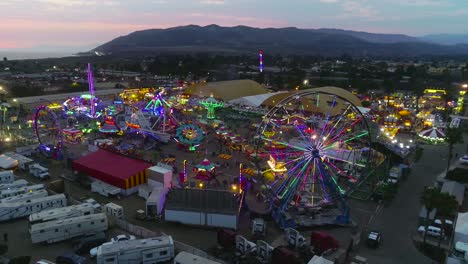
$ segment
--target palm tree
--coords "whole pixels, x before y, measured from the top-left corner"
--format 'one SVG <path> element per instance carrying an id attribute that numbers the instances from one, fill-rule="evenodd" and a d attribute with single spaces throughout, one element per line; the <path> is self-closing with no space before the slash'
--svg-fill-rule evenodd
<path id="1" fill-rule="evenodd" d="M 425 206 L 426 210 L 425 230 L 427 230 L 429 225 L 429 217 L 431 212 L 437 207 L 438 203 L 438 198 L 440 193 L 439 190 L 434 187 L 430 186 L 432 187 L 426 187 L 423 192 L 421 198 L 421 203 Z M 424 245 L 426 242 L 426 233 L 428 232 L 424 232 L 423 239 Z"/>
<path id="2" fill-rule="evenodd" d="M 448 159 L 447 163 L 446 174 L 448 174 L 453 155 L 453 149 L 455 144 L 459 144 L 463 143 L 463 133 L 461 129 L 460 128 L 452 127 L 448 126 L 445 131 L 446 139 L 445 139 L 448 145 Z"/>
<path id="3" fill-rule="evenodd" d="M 441 219 L 441 230 L 444 231 L 445 229 L 445 223 L 446 219 L 453 216 L 456 212 L 458 208 L 458 203 L 455 197 L 447 193 L 439 193 L 437 201 L 437 207 L 436 205 L 438 215 Z M 438 247 L 440 248 L 441 241 L 443 236 L 442 232 L 440 238 L 439 236 Z"/>

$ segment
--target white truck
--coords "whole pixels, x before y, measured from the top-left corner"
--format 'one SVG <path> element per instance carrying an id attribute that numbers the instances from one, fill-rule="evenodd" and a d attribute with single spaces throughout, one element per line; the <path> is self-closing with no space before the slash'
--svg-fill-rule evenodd
<path id="1" fill-rule="evenodd" d="M 50 177 L 49 173 L 48 168 L 46 168 L 37 163 L 32 163 L 34 164 L 29 165 L 29 170 L 30 172 L 33 176 L 42 180 L 48 179 Z"/>

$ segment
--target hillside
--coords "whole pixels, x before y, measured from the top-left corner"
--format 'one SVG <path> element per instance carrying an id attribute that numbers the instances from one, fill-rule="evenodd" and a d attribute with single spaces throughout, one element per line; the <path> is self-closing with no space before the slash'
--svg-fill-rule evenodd
<path id="1" fill-rule="evenodd" d="M 267 53 L 320 55 L 327 56 L 339 56 L 345 54 L 356 56 L 409 56 L 432 55 L 468 55 L 468 45 L 442 45 L 424 42 L 417 38 L 403 35 L 387 34 L 380 34 L 332 29 L 318 29 L 314 30 L 293 28 L 268 28 L 262 29 L 243 26 L 229 27 L 224 27 L 213 25 L 202 27 L 193 25 L 163 29 L 152 29 L 134 32 L 126 36 L 121 36 L 92 50 L 108 54 L 135 53 L 188 53 L 195 52 L 222 53 L 254 53 L 261 49 Z"/>

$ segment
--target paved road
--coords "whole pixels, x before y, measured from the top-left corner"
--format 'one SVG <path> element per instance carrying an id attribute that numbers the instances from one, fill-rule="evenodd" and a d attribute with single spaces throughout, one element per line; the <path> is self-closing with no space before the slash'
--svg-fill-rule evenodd
<path id="1" fill-rule="evenodd" d="M 412 165 L 412 173 L 406 180 L 402 182 L 397 195 L 391 204 L 376 214 L 372 222 L 370 223 L 369 228 L 380 230 L 383 234 L 383 244 L 381 248 L 374 250 L 365 247 L 361 247 L 358 254 L 367 258 L 370 264 L 378 263 L 380 264 L 395 263 L 404 264 L 423 263 L 433 263 L 430 259 L 421 254 L 414 245 L 411 236 L 417 229 L 418 216 L 421 205 L 420 202 L 420 196 L 424 186 L 432 185 L 436 179 L 438 175 L 445 172 L 447 161 L 447 146 L 429 146 L 424 146 L 423 156 L 420 161 Z M 463 155 L 466 149 L 466 144 L 460 144 L 455 147 L 455 151 Z M 468 137 L 465 137 L 465 142 L 467 142 Z"/>

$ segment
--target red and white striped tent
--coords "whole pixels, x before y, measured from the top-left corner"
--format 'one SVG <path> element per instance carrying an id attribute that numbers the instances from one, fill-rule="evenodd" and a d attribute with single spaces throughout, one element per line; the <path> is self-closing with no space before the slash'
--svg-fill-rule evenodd
<path id="1" fill-rule="evenodd" d="M 443 140 L 445 137 L 445 133 L 439 129 L 434 127 L 420 132 L 419 135 L 421 137 L 428 139 Z"/>

